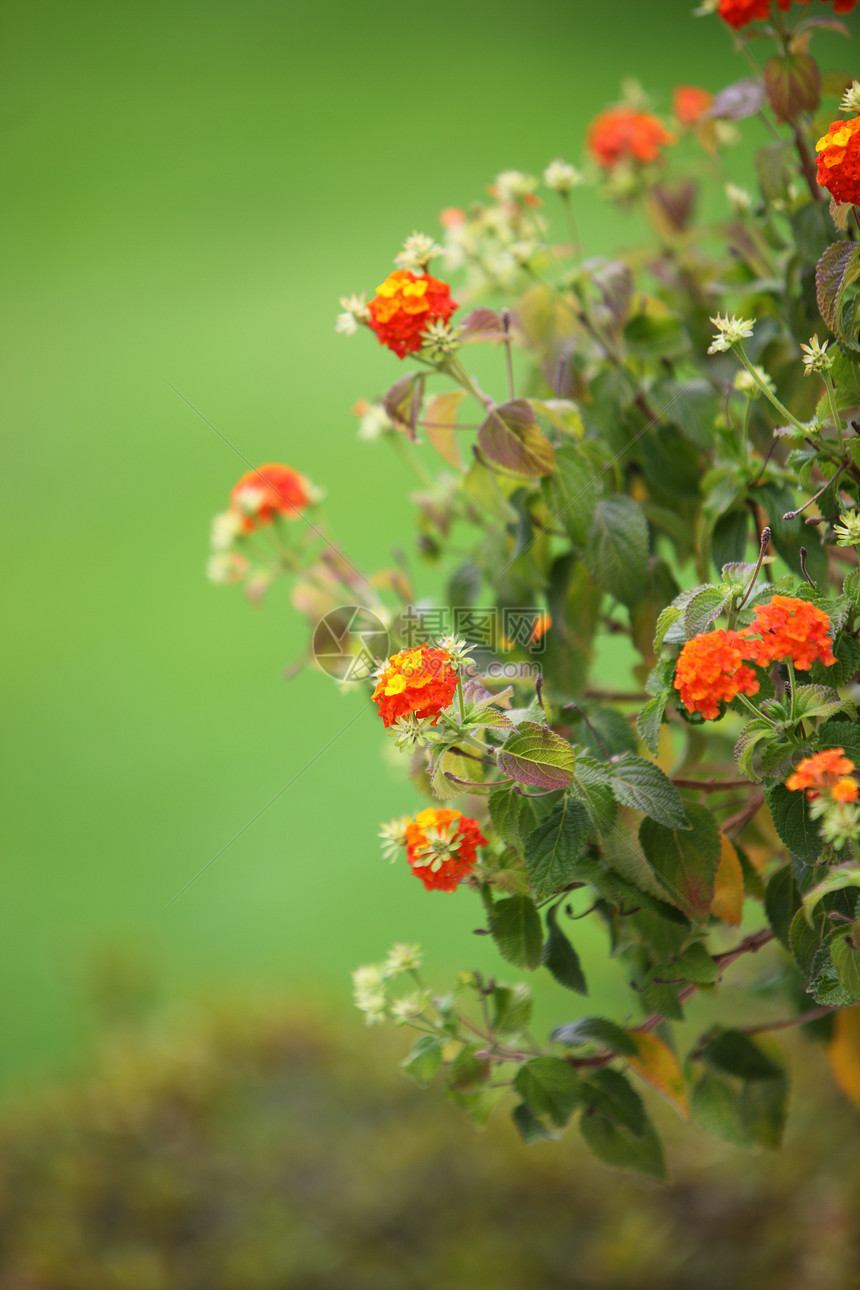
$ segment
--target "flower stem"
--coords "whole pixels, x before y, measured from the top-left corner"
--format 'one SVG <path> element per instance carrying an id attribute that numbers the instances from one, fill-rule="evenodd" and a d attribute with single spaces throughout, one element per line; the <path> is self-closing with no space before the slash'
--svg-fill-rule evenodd
<path id="1" fill-rule="evenodd" d="M 822 373 L 823 378 L 826 386 L 831 413 L 838 434 L 841 452 L 845 454 L 846 448 L 844 437 L 841 417 L 838 409 L 835 390 L 830 372 L 825 368 Z"/>
<path id="2" fill-rule="evenodd" d="M 741 342 L 737 341 L 732 346 L 733 351 L 743 364 L 760 390 L 784 419 L 789 424 L 802 434 L 806 435 L 807 429 L 793 415 L 769 388 L 750 361 Z"/>

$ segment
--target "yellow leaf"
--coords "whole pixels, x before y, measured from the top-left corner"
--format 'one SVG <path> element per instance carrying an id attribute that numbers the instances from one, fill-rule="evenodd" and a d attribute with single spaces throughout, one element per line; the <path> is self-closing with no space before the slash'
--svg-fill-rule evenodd
<path id="1" fill-rule="evenodd" d="M 711 913 L 725 923 L 736 927 L 742 922 L 744 891 L 742 867 L 736 850 L 726 835 L 721 834 L 721 856 L 715 879 L 714 893 L 711 905 Z"/>
<path id="2" fill-rule="evenodd" d="M 636 1058 L 627 1058 L 630 1068 L 673 1106 L 684 1119 L 689 1119 L 689 1112 L 684 1081 L 676 1056 L 663 1041 L 651 1033 L 633 1030 L 627 1032 L 635 1043 L 640 1055 Z"/>
<path id="3" fill-rule="evenodd" d="M 828 1058 L 832 1073 L 837 1084 L 844 1094 L 860 1106 L 860 1006 L 847 1009 L 843 1009 L 836 1013 L 833 1037 L 828 1047 Z"/>

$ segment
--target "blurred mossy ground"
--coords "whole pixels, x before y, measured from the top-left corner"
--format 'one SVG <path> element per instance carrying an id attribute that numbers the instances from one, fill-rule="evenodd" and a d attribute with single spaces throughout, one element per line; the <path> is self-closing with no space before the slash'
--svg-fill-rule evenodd
<path id="1" fill-rule="evenodd" d="M 412 227 L 433 229 L 439 208 L 473 199 L 501 168 L 539 169 L 556 154 L 578 161 L 587 120 L 635 74 L 666 109 L 677 80 L 718 87 L 740 73 L 726 32 L 675 0 L 611 0 L 601 5 L 441 0 L 430 11 L 382 0 L 369 7 L 333 0 L 307 7 L 264 0 L 161 5 L 45 2 L 4 13 L 2 139 L 7 196 L 0 213 L 6 255 L 1 355 L 6 430 L 3 511 L 9 617 L 4 635 L 6 854 L 0 873 L 4 928 L 0 943 L 0 1081 L 6 1087 L 82 1061 L 89 1026 L 79 1005 L 81 976 L 98 948 L 119 944 L 157 962 L 173 997 L 243 982 L 270 990 L 288 984 L 345 999 L 348 967 L 380 956 L 394 938 L 432 945 L 437 966 L 495 967 L 490 946 L 470 938 L 475 909 L 468 900 L 429 900 L 407 872 L 380 864 L 374 839 L 379 820 L 408 809 L 415 798 L 389 771 L 371 714 L 316 675 L 286 684 L 279 672 L 305 645 L 305 629 L 279 588 L 261 613 L 203 579 L 209 519 L 248 462 L 285 459 L 328 489 L 331 521 L 344 546 L 367 568 L 384 564 L 394 543 L 411 544 L 410 485 L 397 461 L 355 442 L 351 403 L 382 391 L 403 369 L 365 335 L 348 342 L 332 333 L 340 293 L 374 288 Z M 590 251 L 606 253 L 639 237 L 639 219 L 609 210 L 588 193 L 580 203 L 580 226 Z M 166 384 L 169 380 L 230 443 L 226 443 Z M 738 151 L 740 181 L 750 173 L 750 146 Z M 767 138 L 752 121 L 750 142 Z"/>
<path id="2" fill-rule="evenodd" d="M 0 1121 L 0 1280 L 7 1290 L 362 1290 L 533 1290 L 854 1290 L 859 1259 L 860 1158 L 856 1149 L 856 1115 L 821 1078 L 820 1054 L 795 1041 L 795 1111 L 780 1155 L 744 1154 L 680 1123 L 666 1106 L 655 1107 L 675 1179 L 665 1188 L 611 1172 L 591 1159 L 573 1127 L 559 1144 L 521 1145 L 502 1107 L 482 1135 L 435 1088 L 423 1093 L 394 1069 L 407 1037 L 322 1022 L 319 1017 L 239 999 L 212 1012 L 115 1035 L 92 1077 L 7 1111 Z"/>

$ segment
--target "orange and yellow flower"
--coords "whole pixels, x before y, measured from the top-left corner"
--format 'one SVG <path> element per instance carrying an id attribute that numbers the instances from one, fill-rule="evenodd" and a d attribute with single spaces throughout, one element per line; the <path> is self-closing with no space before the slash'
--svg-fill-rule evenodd
<path id="1" fill-rule="evenodd" d="M 766 666 L 778 660 L 791 660 L 800 670 L 808 670 L 817 659 L 827 667 L 836 662 L 829 635 L 831 624 L 827 613 L 806 601 L 776 594 L 767 604 L 756 607 L 753 622 L 744 634 L 747 639 L 745 656 L 761 666 Z"/>
<path id="2" fill-rule="evenodd" d="M 758 692 L 759 682 L 753 669 L 743 662 L 748 655 L 747 641 L 743 632 L 719 629 L 693 638 L 682 647 L 677 664 L 674 686 L 680 693 L 681 700 L 689 711 L 698 712 L 708 720 L 718 718 L 720 703 L 732 701 L 739 694 L 752 695 Z"/>
<path id="3" fill-rule="evenodd" d="M 419 718 L 432 718 L 434 726 L 442 710 L 450 704 L 457 687 L 457 674 L 451 664 L 450 654 L 442 649 L 424 645 L 394 654 L 380 673 L 372 698 L 377 705 L 385 727 L 393 725 L 402 717 L 413 715 Z"/>
<path id="4" fill-rule="evenodd" d="M 842 746 L 822 751 L 802 760 L 786 781 L 786 787 L 790 790 L 805 790 L 808 799 L 813 800 L 826 791 L 836 802 L 852 802 L 856 800 L 860 791 L 857 781 L 850 777 L 856 766 L 846 755 Z"/>
<path id="5" fill-rule="evenodd" d="M 621 106 L 606 110 L 594 119 L 588 129 L 586 144 L 591 156 L 605 169 L 610 170 L 623 160 L 644 163 L 654 162 L 659 157 L 661 148 L 675 142 L 675 136 L 668 132 L 656 116 L 628 107 Z"/>
<path id="6" fill-rule="evenodd" d="M 860 118 L 834 121 L 824 136 L 817 141 L 816 148 L 818 152 L 817 181 L 840 203 L 860 203 Z"/>
<path id="7" fill-rule="evenodd" d="M 279 514 L 291 519 L 298 518 L 302 509 L 312 500 L 312 487 L 304 477 L 288 466 L 270 462 L 244 474 L 230 492 L 231 509 L 241 520 L 241 526 L 244 532 L 251 533 L 258 525 L 271 523 L 274 517 Z"/>
<path id="8" fill-rule="evenodd" d="M 376 333 L 380 342 L 402 359 L 406 354 L 419 351 L 424 346 L 423 333 L 432 322 L 446 322 L 457 307 L 457 303 L 451 299 L 449 286 L 426 273 L 418 276 L 407 270 L 395 270 L 377 289 L 377 294 L 368 304 L 370 319 L 368 324 Z"/>
<path id="9" fill-rule="evenodd" d="M 697 125 L 703 115 L 710 107 L 714 100 L 713 93 L 703 88 L 695 86 L 680 85 L 675 88 L 673 96 L 673 106 L 674 114 L 679 124 L 686 128 L 691 128 Z"/>
<path id="10" fill-rule="evenodd" d="M 414 875 L 421 879 L 426 889 L 453 892 L 464 878 L 471 872 L 477 862 L 477 847 L 488 843 L 477 821 L 455 810 L 427 808 L 406 824 L 405 837 L 408 862 Z"/>

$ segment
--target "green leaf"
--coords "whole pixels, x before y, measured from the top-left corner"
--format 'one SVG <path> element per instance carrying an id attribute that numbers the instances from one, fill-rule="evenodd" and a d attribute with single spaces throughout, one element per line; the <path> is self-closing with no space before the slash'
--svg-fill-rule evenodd
<path id="1" fill-rule="evenodd" d="M 477 445 L 485 459 L 508 472 L 528 478 L 552 475 L 555 461 L 554 449 L 539 427 L 535 412 L 525 399 L 517 399 L 496 407 L 491 411 L 478 432 Z"/>
<path id="2" fill-rule="evenodd" d="M 448 1073 L 448 1087 L 463 1092 L 474 1092 L 485 1084 L 490 1075 L 491 1065 L 488 1059 L 475 1056 L 481 1045 L 468 1042 L 461 1050 L 451 1064 Z"/>
<path id="3" fill-rule="evenodd" d="M 507 1090 L 501 1088 L 484 1088 L 474 1092 L 466 1092 L 455 1089 L 448 1089 L 447 1094 L 449 1100 L 462 1108 L 467 1114 L 478 1129 L 485 1129 L 494 1108 L 505 1095 Z"/>
<path id="4" fill-rule="evenodd" d="M 617 808 L 616 798 L 609 783 L 609 771 L 606 765 L 586 756 L 580 755 L 577 759 L 571 791 L 586 808 L 593 828 L 598 837 L 604 837 L 612 834 Z"/>
<path id="5" fill-rule="evenodd" d="M 770 1079 L 783 1074 L 783 1067 L 772 1058 L 749 1036 L 738 1030 L 730 1029 L 717 1029 L 699 1047 L 699 1056 L 709 1065 L 728 1074 L 746 1080 Z"/>
<path id="6" fill-rule="evenodd" d="M 574 740 L 587 750 L 589 754 L 598 760 L 628 752 L 635 754 L 637 746 L 636 737 L 627 719 L 616 709 L 604 706 L 588 705 L 587 712 L 574 711 L 570 714 Z M 588 717 L 588 724 L 585 723 L 584 716 Z"/>
<path id="7" fill-rule="evenodd" d="M 808 863 L 813 863 L 821 854 L 823 844 L 816 823 L 810 818 L 804 793 L 800 791 L 790 791 L 781 783 L 765 792 L 765 797 L 777 833 L 791 854 Z"/>
<path id="8" fill-rule="evenodd" d="M 507 961 L 517 966 L 533 969 L 540 965 L 542 956 L 542 929 L 539 916 L 532 900 L 525 896 L 512 896 L 496 902 L 489 912 L 489 929 L 500 953 Z"/>
<path id="9" fill-rule="evenodd" d="M 682 832 L 650 819 L 642 820 L 639 831 L 639 840 L 647 859 L 663 885 L 669 900 L 695 919 L 707 919 L 713 898 L 715 880 L 721 854 L 720 830 L 711 811 L 697 803 L 688 806 L 689 828 Z"/>
<path id="10" fill-rule="evenodd" d="M 526 837 L 523 844 L 524 857 L 531 885 L 537 899 L 541 900 L 563 887 L 572 880 L 576 861 L 587 843 L 590 823 L 587 810 L 575 797 L 565 796 L 543 823 Z"/>
<path id="11" fill-rule="evenodd" d="M 668 690 L 648 700 L 637 717 L 637 730 L 642 741 L 651 753 L 656 755 L 658 750 L 660 731 L 666 707 L 670 696 Z"/>
<path id="12" fill-rule="evenodd" d="M 574 752 L 570 744 L 547 726 L 528 721 L 522 723 L 498 754 L 498 763 L 502 770 L 520 783 L 531 785 L 546 789 L 558 789 L 566 787 L 572 782 L 575 762 Z"/>
<path id="13" fill-rule="evenodd" d="M 805 685 L 797 687 L 795 699 L 795 715 L 798 720 L 814 718 L 830 717 L 846 707 L 845 701 L 840 698 L 836 691 L 825 685 Z"/>
<path id="14" fill-rule="evenodd" d="M 775 934 L 785 948 L 789 950 L 789 933 L 792 920 L 800 908 L 800 896 L 794 876 L 792 866 L 788 864 L 774 874 L 768 882 L 765 895 L 765 909 L 769 923 Z"/>
<path id="15" fill-rule="evenodd" d="M 802 907 L 806 920 L 810 927 L 814 927 L 813 912 L 823 897 L 833 892 L 851 887 L 860 887 L 860 866 L 855 861 L 830 869 L 825 877 L 805 894 L 802 900 Z"/>
<path id="16" fill-rule="evenodd" d="M 668 359 L 679 358 L 688 352 L 690 348 L 689 337 L 679 317 L 674 314 L 662 316 L 640 313 L 631 318 L 624 330 L 624 342 L 629 352 L 643 359 Z"/>
<path id="17" fill-rule="evenodd" d="M 551 1034 L 552 1041 L 571 1047 L 582 1046 L 589 1043 L 597 1043 L 609 1049 L 620 1056 L 636 1056 L 638 1051 L 635 1042 L 626 1031 L 615 1023 L 600 1017 L 586 1017 L 576 1022 L 563 1025 L 553 1030 Z"/>
<path id="18" fill-rule="evenodd" d="M 491 790 L 488 800 L 492 824 L 502 841 L 521 850 L 525 837 L 536 828 L 540 822 L 545 809 L 543 799 L 539 798 L 531 798 L 527 795 L 515 792 L 508 785 Z"/>
<path id="19" fill-rule="evenodd" d="M 566 444 L 556 450 L 555 469 L 550 477 L 542 481 L 542 490 L 554 521 L 560 521 L 573 542 L 579 546 L 584 546 L 593 520 L 595 502 L 600 490 L 600 482 L 590 461 L 575 444 Z"/>
<path id="20" fill-rule="evenodd" d="M 522 1140 L 527 1146 L 543 1140 L 555 1140 L 558 1136 L 539 1119 L 525 1103 L 521 1103 L 512 1110 L 512 1119 Z"/>
<path id="21" fill-rule="evenodd" d="M 832 933 L 834 924 L 826 917 L 826 910 L 816 910 L 812 926 L 808 922 L 802 909 L 798 909 L 789 927 L 789 949 L 804 979 L 809 982 L 815 970 L 820 970 L 821 964 L 816 965 L 816 958 Z"/>
<path id="22" fill-rule="evenodd" d="M 860 762 L 860 722 L 851 721 L 843 719 L 832 719 L 824 723 L 817 732 L 819 745 L 825 748 L 842 747 L 850 758 L 856 762 Z"/>
<path id="23" fill-rule="evenodd" d="M 677 789 L 656 764 L 631 754 L 624 754 L 609 762 L 610 787 L 618 801 L 644 814 L 670 828 L 686 829 L 690 827 L 688 817 Z"/>
<path id="24" fill-rule="evenodd" d="M 741 1081 L 728 1079 L 713 1070 L 706 1070 L 692 1087 L 690 1103 L 693 1117 L 704 1129 L 736 1145 L 775 1148 L 780 1144 L 786 1116 L 788 1081 L 782 1071 L 770 1078 Z"/>
<path id="25" fill-rule="evenodd" d="M 547 938 L 543 951 L 543 963 L 557 982 L 567 988 L 584 995 L 589 994 L 578 955 L 563 931 L 558 926 L 558 904 L 547 909 Z"/>
<path id="26" fill-rule="evenodd" d="M 709 630 L 712 622 L 730 603 L 732 598 L 731 593 L 726 593 L 725 589 L 713 586 L 704 586 L 689 600 L 684 610 L 683 620 L 685 633 L 688 639 Z"/>
<path id="27" fill-rule="evenodd" d="M 683 607 L 678 604 L 670 604 L 660 614 L 657 620 L 654 647 L 655 653 L 659 653 L 668 632 L 683 615 Z"/>
<path id="28" fill-rule="evenodd" d="M 848 684 L 860 670 L 860 642 L 846 632 L 841 632 L 834 642 L 832 649 L 837 661 L 826 668 L 817 660 L 811 674 L 814 680 L 821 679 L 833 686 L 843 686 Z"/>
<path id="29" fill-rule="evenodd" d="M 764 68 L 764 83 L 768 98 L 778 120 L 785 122 L 792 122 L 803 112 L 813 113 L 818 106 L 821 95 L 821 73 L 817 62 L 803 50 L 796 51 L 769 59 Z"/>
<path id="30" fill-rule="evenodd" d="M 648 591 L 648 525 L 641 508 L 627 495 L 615 494 L 598 502 L 585 551 L 585 562 L 591 574 L 604 590 L 627 606 L 634 606 Z"/>
<path id="31" fill-rule="evenodd" d="M 401 378 L 387 391 L 382 400 L 384 409 L 392 423 L 412 440 L 417 439 L 416 427 L 423 403 L 426 378 L 423 373 L 417 372 L 408 374 Z"/>
<path id="32" fill-rule="evenodd" d="M 557 1127 L 563 1127 L 580 1101 L 581 1083 L 577 1075 L 565 1060 L 554 1057 L 540 1057 L 529 1061 L 520 1067 L 513 1084 L 515 1090 L 535 1115 L 549 1118 Z"/>
<path id="33" fill-rule="evenodd" d="M 740 772 L 755 782 L 760 782 L 761 777 L 755 771 L 753 761 L 757 745 L 763 740 L 773 736 L 774 730 L 771 722 L 762 718 L 753 718 L 742 730 L 734 749 L 734 756 Z"/>
<path id="34" fill-rule="evenodd" d="M 415 1042 L 406 1059 L 401 1064 L 401 1069 L 419 1084 L 426 1085 L 434 1077 L 441 1067 L 443 1058 L 444 1039 L 434 1035 L 422 1035 Z"/>
<path id="35" fill-rule="evenodd" d="M 843 933 L 838 930 L 831 932 L 827 942 L 821 946 L 813 961 L 807 988 L 808 992 L 819 1005 L 830 1007 L 840 1007 L 852 1005 L 854 997 L 844 986 L 840 978 L 836 962 L 833 956 L 834 946 L 840 942 L 844 945 Z"/>
<path id="36" fill-rule="evenodd" d="M 524 982 L 511 985 L 498 984 L 494 987 L 489 997 L 493 1030 L 501 1035 L 519 1034 L 527 1030 L 531 1021 L 533 1003 L 531 990 Z"/>
<path id="37" fill-rule="evenodd" d="M 816 266 L 816 293 L 819 310 L 827 327 L 845 343 L 856 349 L 852 325 L 853 309 L 845 306 L 845 295 L 848 287 L 860 277 L 860 245 L 846 241 L 838 241 L 827 248 Z"/>
<path id="38" fill-rule="evenodd" d="M 834 964 L 839 982 L 852 1001 L 860 1000 L 860 956 L 844 933 L 838 931 L 830 946 L 831 957 Z"/>
<path id="39" fill-rule="evenodd" d="M 700 986 L 704 986 L 715 983 L 720 978 L 720 967 L 701 942 L 693 942 L 678 956 L 671 962 L 671 971 L 660 975 L 682 976 L 687 980 Z"/>
<path id="40" fill-rule="evenodd" d="M 635 1137 L 640 1138 L 646 1134 L 648 1126 L 648 1117 L 641 1097 L 624 1074 L 610 1067 L 595 1070 L 587 1081 L 583 1081 L 583 1099 L 607 1118 L 623 1127 Z M 636 1045 L 637 1058 L 640 1051 Z"/>
<path id="41" fill-rule="evenodd" d="M 641 1173 L 658 1181 L 667 1181 L 668 1177 L 661 1142 L 649 1120 L 645 1135 L 637 1140 L 598 1112 L 584 1113 L 579 1118 L 579 1126 L 584 1141 L 598 1159 L 611 1166 L 627 1171 Z"/>

